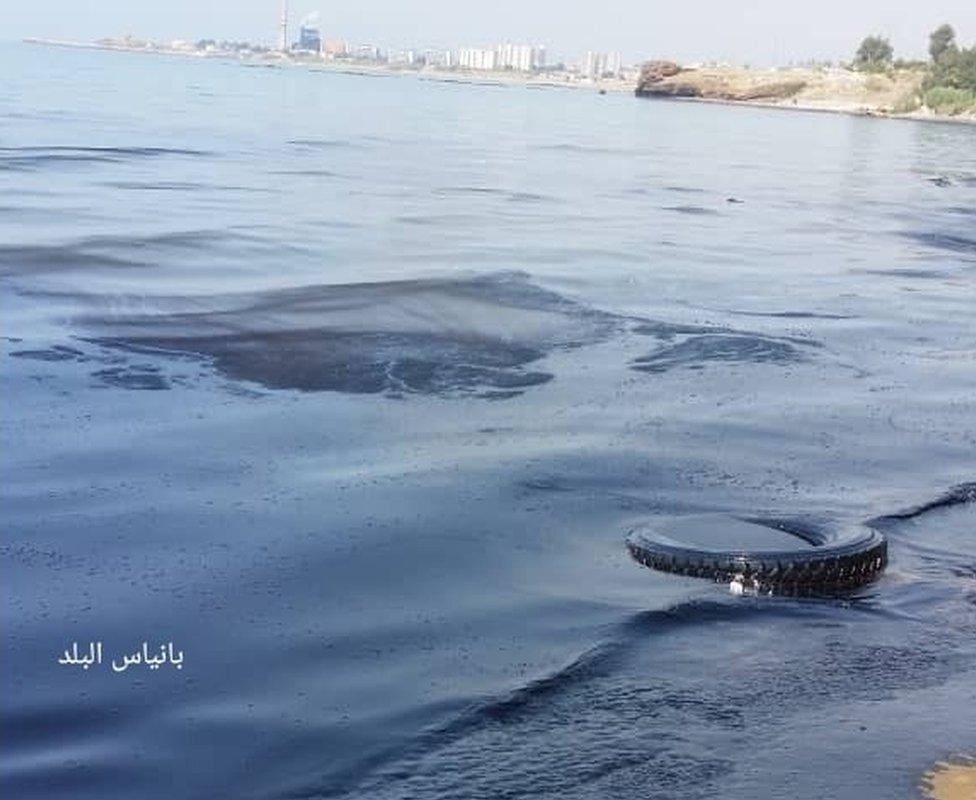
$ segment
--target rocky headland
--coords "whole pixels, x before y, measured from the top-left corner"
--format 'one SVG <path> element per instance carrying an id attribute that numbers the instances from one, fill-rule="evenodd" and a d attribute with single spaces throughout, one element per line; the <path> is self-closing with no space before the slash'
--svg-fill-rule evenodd
<path id="1" fill-rule="evenodd" d="M 923 106 L 921 100 L 924 73 L 917 70 L 895 69 L 882 73 L 866 73 L 838 67 L 761 69 L 726 66 L 685 67 L 670 61 L 649 61 L 643 65 L 635 91 L 638 97 L 681 98 L 867 115 L 935 118 L 939 116 Z M 976 117 L 963 114 L 951 118 L 960 121 L 973 121 Z"/>

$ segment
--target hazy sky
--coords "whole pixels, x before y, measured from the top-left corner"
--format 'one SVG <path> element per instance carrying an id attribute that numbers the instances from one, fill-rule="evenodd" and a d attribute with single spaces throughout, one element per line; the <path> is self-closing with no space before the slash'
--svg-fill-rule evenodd
<path id="1" fill-rule="evenodd" d="M 545 44 L 555 56 L 574 60 L 586 49 L 622 51 L 626 61 L 652 57 L 671 57 L 681 60 L 717 59 L 744 63 L 767 64 L 814 58 L 849 58 L 861 37 L 874 31 L 890 37 L 899 56 L 924 56 L 928 33 L 941 22 L 952 22 L 964 43 L 976 41 L 976 0 L 820 0 L 813 2 L 698 0 L 619 0 L 612 2 L 561 0 L 486 0 L 463 3 L 456 0 L 357 0 L 351 3 L 320 0 L 290 0 L 290 21 L 294 27 L 305 14 L 318 10 L 323 34 L 352 42 L 374 42 L 384 47 L 480 45 L 506 40 Z M 125 33 L 164 40 L 210 37 L 274 42 L 279 0 L 0 0 L 0 39 L 15 39 L 30 36 L 88 39 Z"/>

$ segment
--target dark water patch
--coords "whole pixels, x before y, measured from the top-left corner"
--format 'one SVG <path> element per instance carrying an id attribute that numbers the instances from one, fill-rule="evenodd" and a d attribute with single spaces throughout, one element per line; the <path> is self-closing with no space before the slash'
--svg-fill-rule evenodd
<path id="1" fill-rule="evenodd" d="M 96 371 L 91 374 L 100 384 L 105 387 L 133 390 L 150 390 L 155 391 L 171 389 L 170 383 L 160 372 L 159 367 L 141 366 L 121 366 Z"/>
<path id="2" fill-rule="evenodd" d="M 649 722 L 657 717 L 641 689 L 611 697 L 593 690 L 620 673 L 638 642 L 642 642 L 652 628 L 658 634 L 711 621 L 750 617 L 756 612 L 723 604 L 693 603 L 686 607 L 645 613 L 619 627 L 616 637 L 585 652 L 564 667 L 502 695 L 472 703 L 443 724 L 432 726 L 399 748 L 365 758 L 356 766 L 324 783 L 289 792 L 288 797 L 348 796 L 437 798 L 441 797 L 490 798 L 575 794 L 575 789 L 636 769 L 659 781 L 668 777 L 680 762 L 682 774 L 663 784 L 670 790 L 696 776 L 710 780 L 716 773 L 716 760 L 671 749 L 681 739 L 670 731 L 658 731 L 652 740 L 635 735 L 634 722 L 646 714 Z M 606 723 L 619 716 L 620 726 Z"/>
<path id="3" fill-rule="evenodd" d="M 953 206 L 946 209 L 947 212 L 957 214 L 976 217 L 976 207 Z"/>
<path id="4" fill-rule="evenodd" d="M 665 206 L 662 210 L 688 215 L 699 216 L 720 216 L 719 212 L 713 209 L 692 205 L 678 205 L 676 206 Z"/>
<path id="5" fill-rule="evenodd" d="M 130 257 L 119 256 L 90 252 L 79 246 L 71 245 L 0 245 L 0 275 L 7 276 L 32 275 L 40 272 L 89 268 L 128 268 L 149 266 L 148 262 Z"/>
<path id="6" fill-rule="evenodd" d="M 877 517 L 869 521 L 868 524 L 877 527 L 884 527 L 894 523 L 918 518 L 925 514 L 966 504 L 976 502 L 976 482 L 968 482 L 957 485 L 934 499 L 901 511 Z"/>
<path id="7" fill-rule="evenodd" d="M 696 187 L 689 187 L 677 185 L 668 185 L 662 187 L 663 190 L 668 192 L 686 194 L 703 194 L 706 190 Z"/>
<path id="8" fill-rule="evenodd" d="M 68 243 L 53 245 L 0 245 L 0 275 L 28 275 L 43 271 L 55 271 L 88 268 L 140 268 L 153 266 L 161 256 L 195 254 L 220 244 L 256 244 L 263 240 L 257 235 L 247 231 L 226 229 L 222 230 L 183 230 L 143 236 L 133 234 L 91 236 Z"/>
<path id="9" fill-rule="evenodd" d="M 55 222 L 67 214 L 77 219 L 89 216 L 88 212 L 77 208 L 46 208 L 35 206 L 19 206 L 9 205 L 0 207 L 0 216 L 9 221 L 31 220 L 33 221 L 42 220 L 46 222 Z"/>
<path id="10" fill-rule="evenodd" d="M 541 358 L 543 354 L 531 348 L 507 345 L 503 342 L 409 333 L 347 333 L 319 330 L 300 330 L 207 337 L 186 337 L 148 340 L 146 344 L 166 350 L 191 352 L 206 356 L 222 374 L 232 379 L 257 383 L 269 389 L 295 389 L 305 391 L 330 391 L 357 394 L 396 392 L 447 396 L 473 392 L 485 387 L 506 390 L 509 397 L 528 387 L 540 385 L 553 377 L 549 373 L 525 370 L 525 366 Z M 110 347 L 116 342 L 106 339 L 100 343 Z"/>
<path id="11" fill-rule="evenodd" d="M 10 353 L 11 357 L 33 360 L 52 362 L 67 361 L 82 361 L 87 360 L 85 354 L 81 351 L 71 347 L 59 345 L 44 349 L 26 350 L 15 351 Z"/>
<path id="12" fill-rule="evenodd" d="M 573 487 L 558 478 L 551 476 L 546 476 L 526 480 L 519 482 L 518 486 L 523 489 L 529 492 L 541 492 L 546 493 L 569 492 L 574 491 Z"/>
<path id="13" fill-rule="evenodd" d="M 59 550 L 46 546 L 42 546 L 29 542 L 19 542 L 14 544 L 6 543 L 0 544 L 0 558 L 20 567 L 33 568 L 40 568 L 50 570 L 58 570 L 81 564 L 83 560 L 75 556 L 69 556 Z"/>
<path id="14" fill-rule="evenodd" d="M 509 195 L 508 191 L 500 188 L 479 186 L 451 186 L 447 187 L 441 187 L 434 190 L 434 194 L 443 195 L 471 195 L 475 196 L 482 195 Z"/>
<path id="15" fill-rule="evenodd" d="M 956 234 L 940 232 L 924 231 L 911 231 L 902 234 L 907 238 L 931 248 L 970 255 L 976 255 L 976 239 Z"/>
<path id="16" fill-rule="evenodd" d="M 405 214 L 396 216 L 394 220 L 399 223 L 412 226 L 437 227 L 450 223 L 467 222 L 473 221 L 477 219 L 477 215 L 460 213 L 442 214 L 432 214 Z"/>
<path id="17" fill-rule="evenodd" d="M 150 182 L 128 181 L 113 181 L 100 184 L 109 188 L 135 191 L 186 192 L 204 191 L 208 192 L 261 193 L 276 193 L 277 190 L 264 187 L 217 184 L 198 182 L 158 181 Z"/>
<path id="18" fill-rule="evenodd" d="M 205 229 L 172 230 L 163 233 L 140 236 L 136 235 L 103 235 L 86 237 L 77 241 L 76 246 L 82 249 L 98 250 L 131 249 L 137 250 L 144 249 L 171 248 L 183 250 L 203 247 L 226 240 L 257 240 L 256 236 L 238 231 L 229 234 L 228 230 Z"/>
<path id="19" fill-rule="evenodd" d="M 77 146 L 23 146 L 19 147 L 0 147 L 0 153 L 78 153 L 125 157 L 147 157 L 152 158 L 169 155 L 202 157 L 216 155 L 209 151 L 185 148 L 147 147 Z"/>
<path id="20" fill-rule="evenodd" d="M 269 174 L 285 176 L 302 177 L 345 178 L 349 176 L 330 170 L 314 168 L 299 169 L 282 169 L 269 171 Z"/>
<path id="21" fill-rule="evenodd" d="M 608 642 L 589 651 L 563 669 L 498 698 L 473 705 L 446 724 L 429 730 L 404 747 L 394 760 L 376 759 L 356 784 L 331 788 L 341 796 L 440 798 L 553 797 L 592 798 L 699 798 L 720 796 L 726 780 L 735 777 L 757 730 L 773 737 L 792 736 L 810 711 L 827 714 L 831 724 L 849 714 L 852 702 L 878 703 L 903 693 L 938 686 L 968 667 L 954 648 L 937 645 L 941 632 L 891 644 L 889 631 L 872 627 L 880 620 L 867 609 L 829 604 L 718 602 L 687 603 L 672 610 L 639 613 L 616 628 Z M 721 640 L 738 642 L 737 657 L 705 659 L 701 650 Z M 313 789 L 297 796 L 314 796 Z"/>
<path id="22" fill-rule="evenodd" d="M 71 164 L 100 163 L 115 164 L 135 161 L 141 159 L 153 159 L 165 157 L 205 157 L 215 155 L 205 151 L 181 148 L 145 147 L 116 147 L 28 146 L 26 147 L 8 147 L 0 148 L 0 170 L 23 171 L 32 171 Z"/>
<path id="23" fill-rule="evenodd" d="M 474 395 L 488 399 L 506 399 L 553 379 L 551 373 L 528 368 L 550 352 L 601 341 L 624 328 L 625 320 L 581 305 L 532 284 L 519 275 L 507 274 L 463 280 L 430 280 L 315 286 L 223 300 L 238 307 L 203 311 L 209 298 L 190 303 L 199 309 L 185 313 L 138 316 L 87 316 L 82 322 L 99 334 L 91 339 L 104 347 L 131 352 L 190 353 L 206 359 L 226 378 L 257 383 L 267 388 L 370 394 Z"/>
<path id="24" fill-rule="evenodd" d="M 489 390 L 476 393 L 474 396 L 480 399 L 484 399 L 490 401 L 498 401 L 512 399 L 523 393 L 518 390 Z"/>
<path id="25" fill-rule="evenodd" d="M 943 270 L 929 269 L 897 268 L 899 269 L 873 269 L 853 270 L 852 272 L 859 274 L 873 275 L 886 277 L 903 278 L 925 280 L 940 280 L 952 277 Z"/>
<path id="26" fill-rule="evenodd" d="M 709 334 L 693 337 L 634 360 L 631 364 L 631 368 L 638 371 L 653 373 L 662 373 L 678 368 L 701 370 L 708 363 L 743 363 L 789 365 L 806 361 L 806 355 L 795 345 L 788 341 L 753 335 L 727 334 Z"/>
<path id="27" fill-rule="evenodd" d="M 630 328 L 633 333 L 653 337 L 663 341 L 672 341 L 676 336 L 687 335 L 721 333 L 729 333 L 729 329 L 720 327 L 675 323 L 648 321 L 644 320 Z"/>
<path id="28" fill-rule="evenodd" d="M 786 319 L 837 320 L 847 320 L 856 318 L 850 315 L 819 312 L 797 311 L 765 312 L 737 310 L 730 310 L 725 312 L 737 316 L 743 316 L 763 318 Z"/>
<path id="29" fill-rule="evenodd" d="M 344 796 L 397 797 L 622 797 L 683 798 L 715 796 L 715 781 L 735 770 L 732 762 L 690 742 L 706 728 L 737 731 L 750 711 L 747 694 L 762 683 L 754 679 L 747 690 L 739 686 L 739 704 L 731 705 L 723 692 L 709 685 L 692 686 L 655 666 L 669 648 L 652 642 L 693 631 L 722 630 L 763 620 L 768 623 L 810 616 L 784 607 L 697 601 L 666 610 L 639 613 L 616 628 L 610 640 L 587 651 L 565 667 L 502 696 L 474 704 L 444 724 L 429 729 L 394 753 L 362 765 L 363 776 L 353 783 L 305 789 L 293 796 L 310 797 L 319 792 Z"/>

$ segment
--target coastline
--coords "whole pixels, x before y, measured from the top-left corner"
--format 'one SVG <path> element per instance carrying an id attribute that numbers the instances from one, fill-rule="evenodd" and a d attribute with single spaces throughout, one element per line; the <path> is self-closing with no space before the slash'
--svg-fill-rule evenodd
<path id="1" fill-rule="evenodd" d="M 538 89 L 564 89 L 610 94 L 636 94 L 637 87 L 634 81 L 625 79 L 603 79 L 598 81 L 565 79 L 532 74 L 449 70 L 425 67 L 418 69 L 395 65 L 285 58 L 278 54 L 257 55 L 228 52 L 201 52 L 158 46 L 130 46 L 120 43 L 88 42 L 34 38 L 26 38 L 22 42 L 32 45 L 187 58 L 232 61 L 251 68 L 291 69 L 296 68 L 317 72 L 375 77 L 412 77 L 429 82 Z M 740 100 L 717 97 L 669 97 L 637 96 L 641 100 L 673 101 L 775 110 L 958 125 L 976 125 L 976 116 L 966 115 L 953 116 L 939 114 L 923 109 L 906 112 L 895 112 L 882 108 L 830 99 L 815 103 L 795 100 L 749 99 Z"/>
<path id="2" fill-rule="evenodd" d="M 971 126 L 976 125 L 976 118 L 972 117 L 941 115 L 931 112 L 916 111 L 903 113 L 888 112 L 876 109 L 849 107 L 841 104 L 833 105 L 794 104 L 764 100 L 734 100 L 718 98 L 696 97 L 642 97 L 637 99 L 653 102 L 673 102 L 717 105 L 733 107 L 806 113 L 835 115 L 885 120 L 890 120 Z"/>

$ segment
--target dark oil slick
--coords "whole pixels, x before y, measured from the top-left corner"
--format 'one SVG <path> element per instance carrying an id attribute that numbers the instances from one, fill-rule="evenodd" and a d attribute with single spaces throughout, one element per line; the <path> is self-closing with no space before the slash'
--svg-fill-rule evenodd
<path id="1" fill-rule="evenodd" d="M 973 748 L 972 688 L 976 679 L 976 501 L 976 281 L 971 210 L 976 204 L 976 128 L 672 103 L 635 103 L 631 97 L 353 76 L 4 44 L 0 49 L 0 334 L 0 621 L 4 634 L 0 795 L 25 800 L 151 798 L 662 798 L 760 797 L 804 800 L 908 797 L 934 760 Z M 625 531 L 650 518 L 700 515 L 874 525 L 888 537 L 890 564 L 881 580 L 857 594 L 830 599 L 734 597 L 723 587 L 639 569 L 624 549 Z M 170 640 L 186 654 L 182 671 L 84 671 L 57 664 L 66 646 L 96 640 L 113 652 Z"/>

